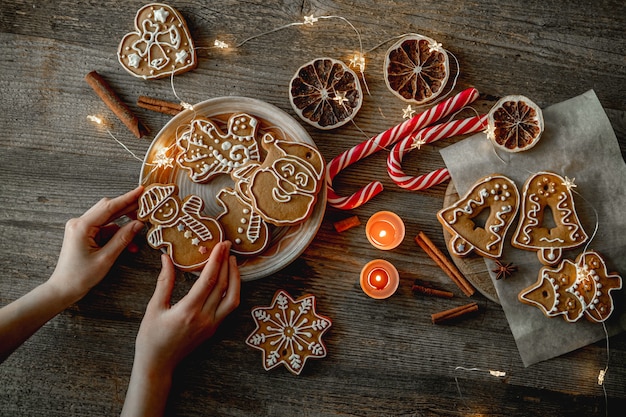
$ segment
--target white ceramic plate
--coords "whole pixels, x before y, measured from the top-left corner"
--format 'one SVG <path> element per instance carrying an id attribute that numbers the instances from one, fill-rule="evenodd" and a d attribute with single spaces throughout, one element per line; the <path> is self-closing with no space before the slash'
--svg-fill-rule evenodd
<path id="1" fill-rule="evenodd" d="M 155 137 L 145 156 L 140 175 L 140 183 L 146 185 L 154 183 L 174 183 L 178 185 L 181 199 L 190 194 L 200 195 L 205 204 L 203 213 L 208 216 L 216 217 L 222 210 L 215 197 L 221 189 L 234 184 L 229 175 L 221 175 L 206 183 L 200 184 L 191 181 L 186 171 L 173 162 L 170 167 L 156 164 L 158 153 L 163 154 L 174 161 L 179 150 L 176 144 L 176 136 L 188 128 L 195 115 L 206 117 L 217 123 L 223 122 L 224 132 L 228 117 L 234 113 L 244 112 L 257 119 L 260 123 L 258 137 L 262 137 L 263 133 L 272 133 L 275 137 L 290 141 L 303 142 L 316 147 L 314 142 L 303 127 L 289 115 L 277 107 L 259 100 L 242 97 L 221 97 L 208 100 L 194 105 L 192 110 L 185 110 L 171 119 Z M 289 227 L 276 227 L 269 224 L 272 236 L 268 248 L 261 254 L 251 257 L 238 257 L 242 281 L 247 281 L 263 278 L 280 270 L 297 258 L 308 246 L 314 238 L 322 222 L 326 205 L 326 187 L 322 186 L 315 206 L 309 218 L 298 225 Z"/>

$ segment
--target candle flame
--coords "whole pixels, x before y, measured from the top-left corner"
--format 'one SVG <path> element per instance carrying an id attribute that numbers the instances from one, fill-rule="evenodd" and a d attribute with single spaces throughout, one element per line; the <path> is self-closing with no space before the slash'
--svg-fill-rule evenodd
<path id="1" fill-rule="evenodd" d="M 383 238 L 384 237 L 387 235 L 387 231 L 385 230 L 381 230 L 379 233 L 379 237 Z"/>

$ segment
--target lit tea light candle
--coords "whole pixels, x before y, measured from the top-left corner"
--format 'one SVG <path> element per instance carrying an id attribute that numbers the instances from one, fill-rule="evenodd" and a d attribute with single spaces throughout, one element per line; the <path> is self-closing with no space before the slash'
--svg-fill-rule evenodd
<path id="1" fill-rule="evenodd" d="M 380 259 L 376 259 L 366 264 L 361 271 L 360 278 L 360 284 L 363 291 L 372 298 L 379 299 L 387 298 L 394 294 L 398 287 L 399 283 L 399 275 L 397 270 L 390 262 Z"/>
<path id="2" fill-rule="evenodd" d="M 366 225 L 366 235 L 370 243 L 375 247 L 382 250 L 390 250 L 395 248 L 403 241 L 405 234 L 405 227 L 403 222 L 399 216 L 392 212 L 388 211 L 380 211 L 371 216 Z"/>

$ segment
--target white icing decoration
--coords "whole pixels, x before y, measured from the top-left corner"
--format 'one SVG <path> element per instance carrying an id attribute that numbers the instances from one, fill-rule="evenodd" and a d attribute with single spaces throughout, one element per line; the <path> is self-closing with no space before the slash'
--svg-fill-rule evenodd
<path id="1" fill-rule="evenodd" d="M 128 55 L 128 65 L 134 68 L 138 68 L 139 65 L 141 61 L 141 57 L 138 55 L 134 53 Z"/>
<path id="2" fill-rule="evenodd" d="M 154 11 L 154 19 L 159 22 L 164 23 L 169 15 L 169 11 L 168 13 L 162 6 L 161 8 Z"/>

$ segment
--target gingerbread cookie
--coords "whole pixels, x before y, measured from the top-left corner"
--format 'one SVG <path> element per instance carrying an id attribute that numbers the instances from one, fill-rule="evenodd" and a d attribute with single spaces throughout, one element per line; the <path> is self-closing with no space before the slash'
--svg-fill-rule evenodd
<path id="1" fill-rule="evenodd" d="M 467 193 L 458 201 L 451 206 L 443 209 L 437 213 L 438 221 L 453 235 L 448 244 L 450 253 L 459 256 L 465 256 L 474 251 L 483 256 L 496 259 L 501 256 L 503 248 L 504 238 L 516 215 L 519 207 L 519 194 L 515 183 L 506 177 L 498 174 L 494 174 L 478 180 Z M 490 210 L 482 228 L 478 223 L 479 217 L 484 210 Z"/>
<path id="2" fill-rule="evenodd" d="M 265 134 L 262 139 L 262 146 L 268 152 L 266 157 L 261 164 L 251 164 L 233 172 L 232 176 L 237 184 L 236 189 L 243 199 L 250 202 L 253 207 L 266 222 L 279 226 L 290 226 L 304 221 L 311 213 L 322 185 L 322 180 L 325 167 L 323 158 L 317 149 L 305 143 L 284 141 L 275 139 L 271 134 Z"/>
<path id="3" fill-rule="evenodd" d="M 191 271 L 201 269 L 207 261 L 214 246 L 223 240 L 223 232 L 220 225 L 215 219 L 203 216 L 201 212 L 204 204 L 201 198 L 195 195 L 187 196 L 182 202 L 178 194 L 178 187 L 174 184 L 162 184 L 154 183 L 146 188 L 139 201 L 138 220 L 151 222 L 151 226 L 147 235 L 147 239 L 150 246 L 156 249 L 165 248 L 175 266 L 184 271 Z"/>
<path id="4" fill-rule="evenodd" d="M 216 198 L 224 208 L 224 212 L 216 218 L 224 230 L 225 240 L 229 240 L 232 244 L 231 251 L 235 253 L 248 256 L 258 254 L 265 250 L 270 241 L 270 234 L 268 226 L 265 222 L 254 210 L 251 205 L 242 200 L 235 191 L 229 188 L 225 188 L 220 191 Z"/>
<path id="5" fill-rule="evenodd" d="M 539 172 L 528 179 L 523 188 L 520 220 L 512 240 L 512 245 L 518 248 L 537 252 L 540 262 L 545 265 L 555 265 L 561 259 L 563 250 L 576 247 L 584 243 L 588 238 L 576 214 L 573 196 L 571 190 L 571 182 L 554 173 L 546 172 Z M 549 209 L 553 224 L 544 224 L 544 220 Z"/>
<path id="6" fill-rule="evenodd" d="M 256 139 L 258 120 L 244 113 L 232 115 L 228 121 L 228 130 L 225 134 L 211 120 L 198 117 L 192 121 L 190 129 L 177 138 L 177 145 L 182 151 L 177 158 L 178 165 L 187 171 L 191 180 L 198 183 L 208 182 L 213 176 L 220 174 L 228 174 L 252 161 L 258 161 L 260 157 Z"/>
<path id="7" fill-rule="evenodd" d="M 196 54 L 191 36 L 185 21 L 181 14 L 175 9 L 165 4 L 153 3 L 141 8 L 137 13 L 135 19 L 135 31 L 125 35 L 119 45 L 117 54 L 119 62 L 130 74 L 143 79 L 155 79 L 178 74 L 191 70 L 197 66 Z"/>
<path id="8" fill-rule="evenodd" d="M 538 307 L 547 317 L 554 317 L 560 315 L 568 322 L 575 322 L 584 315 L 592 322 L 604 322 L 613 312 L 614 306 L 611 291 L 621 289 L 622 285 L 622 279 L 620 275 L 607 273 L 606 265 L 600 254 L 594 251 L 588 251 L 579 255 L 574 263 L 565 259 L 558 268 L 543 267 L 540 271 L 538 281 L 521 292 L 518 297 L 521 302 Z"/>
<path id="9" fill-rule="evenodd" d="M 331 327 L 332 323 L 330 319 L 316 313 L 316 298 L 312 295 L 306 295 L 295 300 L 283 290 L 278 290 L 275 295 L 270 307 L 257 307 L 252 310 L 252 316 L 257 327 L 246 340 L 247 345 L 263 351 L 263 366 L 266 371 L 274 368 L 282 363 L 291 372 L 297 376 L 301 373 L 308 358 L 324 358 L 327 353 L 322 338 L 323 334 Z"/>

